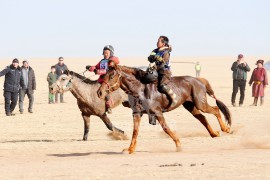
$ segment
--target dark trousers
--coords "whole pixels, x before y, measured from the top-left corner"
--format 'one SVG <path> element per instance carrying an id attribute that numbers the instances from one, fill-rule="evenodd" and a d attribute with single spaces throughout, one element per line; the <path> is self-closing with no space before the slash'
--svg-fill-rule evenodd
<path id="1" fill-rule="evenodd" d="M 18 98 L 18 92 L 14 92 L 4 91 L 5 105 L 5 109 L 6 113 L 8 113 L 13 112 L 13 111 L 15 108 L 17 104 Z"/>
<path id="2" fill-rule="evenodd" d="M 27 90 L 20 89 L 19 94 L 19 106 L 20 112 L 23 112 L 24 111 L 23 104 L 25 96 L 26 95 L 28 96 L 29 102 L 28 110 L 32 110 L 33 109 L 34 95 L 35 94 L 30 94 L 28 90 L 26 89 Z"/>
<path id="3" fill-rule="evenodd" d="M 56 93 L 55 96 L 55 101 L 58 102 L 58 100 L 59 94 L 60 94 L 60 102 L 64 102 L 64 97 L 63 93 L 58 93 Z"/>
<path id="4" fill-rule="evenodd" d="M 239 104 L 243 104 L 244 99 L 245 95 L 246 80 L 233 80 L 233 90 L 231 100 L 232 103 L 235 103 L 236 95 L 238 93 L 238 89 L 240 89 L 240 97 Z"/>

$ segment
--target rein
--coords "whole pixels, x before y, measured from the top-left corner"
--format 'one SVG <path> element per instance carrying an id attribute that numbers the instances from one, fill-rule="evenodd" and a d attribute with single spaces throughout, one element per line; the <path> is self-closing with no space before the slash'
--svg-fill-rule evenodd
<path id="1" fill-rule="evenodd" d="M 110 84 L 104 80 L 103 81 L 107 86 L 107 87 L 106 91 L 111 92 L 112 92 L 111 88 L 116 87 L 114 86 L 118 86 L 117 85 L 120 81 L 121 76 L 122 78 L 122 73 L 119 73 L 119 75 L 116 82 L 112 85 L 108 85 Z M 113 78 L 117 75 L 115 75 L 111 78 Z"/>

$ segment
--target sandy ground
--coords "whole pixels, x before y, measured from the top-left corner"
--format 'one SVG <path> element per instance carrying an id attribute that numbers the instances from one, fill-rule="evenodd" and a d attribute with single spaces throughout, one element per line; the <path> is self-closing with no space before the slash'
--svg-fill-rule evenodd
<path id="1" fill-rule="evenodd" d="M 3 96 L 0 97 L 0 125 L 1 129 L 0 144 L 0 179 L 270 179 L 270 111 L 269 86 L 266 90 L 265 105 L 261 107 L 250 107 L 253 101 L 251 97 L 251 88 L 247 85 L 245 102 L 243 107 L 231 107 L 230 102 L 232 88 L 231 65 L 235 58 L 231 57 L 183 57 L 179 58 L 172 58 L 172 61 L 200 62 L 202 66 L 202 71 L 201 75 L 209 80 L 218 98 L 228 105 L 233 117 L 232 134 L 221 133 L 221 137 L 213 139 L 208 134 L 204 127 L 182 107 L 174 111 L 165 114 L 169 126 L 179 135 L 182 145 L 182 152 L 175 152 L 175 146 L 172 140 L 165 135 L 159 125 L 153 126 L 148 124 L 148 120 L 146 116 L 142 120 L 136 153 L 132 155 L 122 154 L 122 149 L 128 147 L 130 141 L 116 140 L 97 117 L 91 117 L 91 127 L 88 142 L 81 141 L 83 133 L 83 122 L 75 99 L 70 92 L 65 94 L 66 103 L 62 104 L 49 105 L 47 100 L 48 92 L 46 77 L 51 65 L 58 61 L 54 59 L 33 58 L 29 60 L 36 73 L 37 81 L 37 90 L 35 94 L 34 114 L 19 114 L 18 107 L 16 109 L 16 117 L 6 117 L 4 113 Z M 133 125 L 130 109 L 118 106 L 109 117 L 115 126 L 125 131 L 130 139 Z M 86 64 L 94 64 L 95 58 L 66 58 L 66 63 L 73 71 L 82 72 Z M 194 64 L 172 63 L 174 75 L 195 75 Z M 143 58 L 122 58 L 121 63 L 127 65 L 147 65 L 147 61 Z M 217 120 L 214 116 L 206 114 L 209 121 L 215 130 L 220 130 Z M 246 60 L 252 69 L 256 66 L 254 64 L 258 58 L 270 59 L 269 57 L 247 57 Z M 4 68 L 13 59 L 2 59 L 0 63 L 0 68 Z M 209 104 L 215 105 L 214 101 L 209 97 Z M 2 87 L 4 78 L 0 79 Z M 238 92 L 237 101 L 240 97 Z"/>

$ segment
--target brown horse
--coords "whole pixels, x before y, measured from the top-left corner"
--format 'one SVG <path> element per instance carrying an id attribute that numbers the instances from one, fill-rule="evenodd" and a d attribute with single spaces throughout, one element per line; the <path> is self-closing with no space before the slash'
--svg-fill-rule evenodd
<path id="1" fill-rule="evenodd" d="M 155 116 L 163 129 L 175 142 L 177 150 L 180 150 L 180 143 L 179 139 L 174 132 L 171 131 L 166 122 L 163 115 L 164 110 L 169 111 L 173 110 L 181 105 L 203 124 L 208 131 L 211 137 L 218 137 L 221 135 L 212 129 L 204 115 L 200 112 L 212 114 L 216 116 L 220 125 L 222 131 L 229 133 L 231 124 L 231 114 L 227 107 L 220 100 L 216 99 L 214 93 L 209 83 L 206 79 L 199 79 L 188 76 L 182 76 L 172 77 L 171 82 L 168 84 L 177 96 L 177 105 L 173 107 L 166 107 L 169 105 L 169 101 L 166 96 L 158 91 L 156 84 L 142 84 L 141 79 L 146 72 L 139 69 L 116 65 L 112 62 L 109 62 L 110 69 L 104 79 L 104 80 L 97 93 L 100 98 L 104 98 L 109 91 L 112 92 L 120 88 L 133 97 L 133 103 L 129 100 L 133 113 L 133 121 L 134 123 L 133 134 L 130 146 L 127 150 L 129 153 L 133 153 L 135 150 L 139 127 L 143 109 L 147 111 L 147 113 Z M 217 106 L 212 107 L 207 102 L 206 93 L 215 98 Z M 223 113 L 227 122 L 227 126 L 222 120 L 219 110 Z"/>
<path id="2" fill-rule="evenodd" d="M 66 71 L 65 74 L 61 75 L 55 83 L 51 87 L 51 93 L 61 92 L 65 92 L 70 91 L 74 96 L 77 100 L 77 103 L 84 121 L 84 131 L 83 140 L 86 141 L 88 137 L 90 122 L 90 116 L 94 115 L 99 117 L 105 124 L 107 128 L 113 132 L 118 138 L 123 139 L 127 139 L 126 134 L 122 130 L 115 127 L 111 122 L 106 113 L 105 101 L 97 97 L 96 93 L 100 85 L 97 81 L 92 81 L 89 79 L 74 72 L 70 71 Z M 127 99 L 127 96 L 122 90 L 113 92 L 111 96 L 114 102 L 113 108 L 117 106 Z"/>

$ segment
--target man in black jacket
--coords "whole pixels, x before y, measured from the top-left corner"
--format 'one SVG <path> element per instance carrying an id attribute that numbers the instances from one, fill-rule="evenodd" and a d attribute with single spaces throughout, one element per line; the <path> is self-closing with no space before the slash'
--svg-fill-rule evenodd
<path id="1" fill-rule="evenodd" d="M 21 68 L 19 67 L 19 63 L 18 59 L 13 59 L 12 63 L 11 65 L 6 67 L 5 69 L 0 72 L 0 77 L 5 75 L 4 89 L 5 107 L 5 111 L 7 116 L 15 115 L 13 112 L 17 104 L 18 96 L 18 94 L 20 86 L 24 88 L 25 90 L 25 87 L 21 72 Z"/>
<path id="2" fill-rule="evenodd" d="M 246 80 L 247 78 L 247 72 L 251 71 L 250 70 L 250 68 L 248 65 L 244 60 L 244 56 L 241 54 L 239 54 L 238 57 L 237 61 L 235 61 L 232 65 L 231 69 L 233 72 L 233 90 L 231 98 L 231 102 L 234 107 L 236 106 L 235 99 L 236 99 L 236 95 L 238 91 L 239 88 L 240 90 L 240 97 L 239 104 L 240 108 L 243 104 L 245 95 Z"/>
<path id="3" fill-rule="evenodd" d="M 24 60 L 23 63 L 23 65 L 21 69 L 22 73 L 23 80 L 25 85 L 26 89 L 21 88 L 19 91 L 19 106 L 20 112 L 22 115 L 24 110 L 23 105 L 23 103 L 25 95 L 27 95 L 29 100 L 28 112 L 31 113 L 33 113 L 34 92 L 35 89 L 36 91 L 36 82 L 34 70 L 29 66 L 29 62 L 26 60 Z"/>
<path id="4" fill-rule="evenodd" d="M 63 57 L 59 57 L 58 60 L 59 60 L 57 64 L 55 66 L 57 77 L 57 78 L 63 74 L 64 72 L 65 71 L 69 69 L 67 67 L 65 63 L 64 65 L 64 59 Z M 60 93 L 60 103 L 64 103 L 64 97 L 63 93 Z M 56 93 L 55 98 L 55 103 L 58 103 L 58 99 L 59 93 Z"/>

